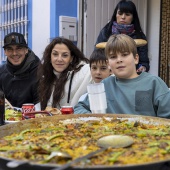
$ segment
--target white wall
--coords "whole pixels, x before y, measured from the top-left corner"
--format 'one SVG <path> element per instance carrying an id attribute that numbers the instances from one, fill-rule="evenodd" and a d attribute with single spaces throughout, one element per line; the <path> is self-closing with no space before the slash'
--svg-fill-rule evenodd
<path id="1" fill-rule="evenodd" d="M 160 28 L 160 0 L 148 0 L 148 25 L 147 32 L 148 46 L 149 50 L 150 66 L 150 73 L 156 75 L 158 75 L 159 61 L 159 48 L 160 34 L 159 36 Z"/>
<path id="2" fill-rule="evenodd" d="M 32 3 L 33 3 L 32 12 L 33 16 L 32 17 L 32 49 L 36 55 L 40 58 L 42 58 L 42 55 L 46 46 L 48 45 L 50 36 L 50 0 L 33 0 Z"/>

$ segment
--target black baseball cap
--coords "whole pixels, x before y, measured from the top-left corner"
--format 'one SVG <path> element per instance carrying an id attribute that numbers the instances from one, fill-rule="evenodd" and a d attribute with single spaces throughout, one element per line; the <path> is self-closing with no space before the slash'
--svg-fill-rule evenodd
<path id="1" fill-rule="evenodd" d="M 17 33 L 18 32 L 14 32 L 7 34 L 4 39 L 4 44 L 3 48 L 7 47 L 9 45 L 18 45 L 26 47 L 28 47 L 24 37 L 23 34 Z"/>

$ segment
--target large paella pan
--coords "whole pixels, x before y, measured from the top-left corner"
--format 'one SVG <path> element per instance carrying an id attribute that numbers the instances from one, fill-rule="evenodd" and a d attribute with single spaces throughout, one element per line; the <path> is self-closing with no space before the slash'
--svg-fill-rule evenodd
<path id="1" fill-rule="evenodd" d="M 99 149 L 95 142 L 101 137 L 113 134 L 126 134 L 134 138 L 134 144 L 127 148 L 118 148 L 116 149 L 110 148 L 103 152 L 87 160 L 83 160 L 69 169 L 89 169 L 87 170 L 102 169 L 112 170 L 121 169 L 134 169 L 139 170 L 144 168 L 149 170 L 151 169 L 158 170 L 169 169 L 170 155 L 170 120 L 153 117 L 116 114 L 90 114 L 86 115 L 65 115 L 20 121 L 14 124 L 10 124 L 0 127 L 0 167 L 4 170 L 12 169 L 10 165 L 15 164 L 12 168 L 18 170 L 29 169 L 51 169 L 72 160 L 59 159 L 58 157 L 51 160 L 48 160 L 50 153 L 55 150 L 61 150 L 70 154 L 73 160 L 92 151 Z"/>

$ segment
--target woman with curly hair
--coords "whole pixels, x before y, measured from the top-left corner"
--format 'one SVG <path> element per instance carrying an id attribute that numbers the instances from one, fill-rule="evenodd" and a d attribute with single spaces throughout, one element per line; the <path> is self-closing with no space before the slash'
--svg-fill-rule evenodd
<path id="1" fill-rule="evenodd" d="M 39 68 L 38 73 L 40 79 L 39 86 L 38 91 L 39 89 L 39 96 L 40 100 L 41 110 L 44 110 L 48 106 L 54 107 L 59 109 L 63 106 L 73 106 L 77 104 L 78 100 L 82 94 L 86 93 L 87 86 L 91 81 L 91 76 L 90 72 L 89 61 L 78 48 L 74 45 L 72 41 L 62 37 L 55 37 L 51 42 L 46 48 L 43 55 L 42 62 Z"/>

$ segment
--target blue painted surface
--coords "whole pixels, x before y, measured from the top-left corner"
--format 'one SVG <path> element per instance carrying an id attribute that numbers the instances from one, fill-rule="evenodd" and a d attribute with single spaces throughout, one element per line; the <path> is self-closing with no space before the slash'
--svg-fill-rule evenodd
<path id="1" fill-rule="evenodd" d="M 57 4 L 58 4 L 56 0 L 50 0 L 50 38 L 52 38 L 56 36 L 57 35 L 56 32 L 57 32 L 56 27 L 56 21 L 57 23 L 56 18 L 56 8 Z"/>
<path id="2" fill-rule="evenodd" d="M 59 36 L 59 17 L 60 15 L 73 17 L 77 17 L 77 4 L 78 4 L 77 0 L 50 0 L 50 38 L 55 38 L 53 37 Z"/>
<path id="3" fill-rule="evenodd" d="M 32 0 L 28 0 L 28 21 L 29 19 L 28 26 L 28 43 L 27 41 L 28 45 L 28 46 L 31 50 L 32 48 Z"/>

